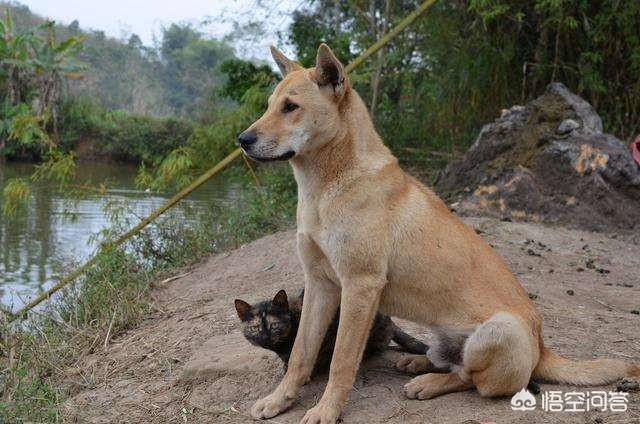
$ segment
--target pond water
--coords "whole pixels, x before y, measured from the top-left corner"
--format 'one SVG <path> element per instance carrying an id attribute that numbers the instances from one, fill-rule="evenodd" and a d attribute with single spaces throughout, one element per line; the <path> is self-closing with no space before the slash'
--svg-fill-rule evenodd
<path id="1" fill-rule="evenodd" d="M 164 202 L 169 194 L 146 192 L 135 187 L 136 167 L 114 164 L 92 164 L 78 164 L 75 186 L 94 185 L 107 181 L 107 194 L 94 194 L 77 199 L 70 198 L 68 193 L 62 192 L 52 185 L 37 186 L 32 192 L 26 208 L 21 208 L 15 217 L 6 218 L 0 212 L 0 304 L 15 311 L 36 294 L 47 289 L 71 269 L 62 269 L 61 264 L 78 263 L 87 258 L 95 251 L 96 245 L 93 235 L 111 225 L 103 206 L 114 201 L 128 200 L 132 216 L 144 217 Z M 197 209 L 215 200 L 226 201 L 232 198 L 238 186 L 222 178 L 214 178 L 184 200 Z M 17 177 L 28 178 L 34 170 L 33 165 L 20 163 L 0 163 L 0 195 L 8 179 Z"/>

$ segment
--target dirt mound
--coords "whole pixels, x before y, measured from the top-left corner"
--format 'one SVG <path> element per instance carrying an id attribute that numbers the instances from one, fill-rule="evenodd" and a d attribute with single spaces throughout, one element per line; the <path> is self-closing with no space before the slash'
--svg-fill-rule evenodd
<path id="1" fill-rule="evenodd" d="M 255 400 L 270 393 L 283 375 L 279 358 L 266 351 L 250 346 L 242 337 L 233 305 L 234 297 L 254 301 L 270 297 L 280 289 L 294 290 L 302 286 L 303 275 L 295 253 L 295 232 L 289 231 L 260 239 L 231 252 L 214 256 L 173 280 L 157 284 L 153 292 L 155 313 L 133 330 L 114 339 L 105 349 L 79 359 L 77 366 L 67 370 L 66 386 L 74 393 L 64 406 L 62 414 L 69 422 L 108 423 L 252 423 L 248 411 Z M 635 271 L 640 268 L 637 242 L 581 231 L 546 227 L 538 224 L 505 222 L 487 218 L 468 218 L 467 222 L 505 257 L 545 317 L 544 328 L 545 344 L 573 358 L 616 357 L 638 361 L 640 346 L 640 286 Z M 508 399 L 483 399 L 474 391 L 452 394 L 426 401 L 407 400 L 401 388 L 411 377 L 393 369 L 399 353 L 391 350 L 363 364 L 343 415 L 344 423 L 473 423 L 486 422 L 509 423 L 589 423 L 640 422 L 640 392 L 629 393 L 628 413 L 596 412 L 543 412 L 540 406 L 533 412 L 512 412 Z M 326 376 L 320 376 L 304 387 L 300 400 L 290 411 L 267 422 L 297 424 L 304 414 L 320 397 L 326 383 Z M 415 324 L 398 321 L 406 330 L 428 342 L 432 334 Z M 542 390 L 586 390 L 553 385 L 543 385 Z M 599 390 L 615 390 L 614 384 Z"/>
<path id="2" fill-rule="evenodd" d="M 602 121 L 589 103 L 572 93 L 562 84 L 556 83 L 549 86 L 546 93 L 525 106 L 515 106 L 504 112 L 496 121 L 483 127 L 477 139 L 462 160 L 449 164 L 439 177 L 436 186 L 437 191 L 451 202 L 454 209 L 466 215 L 487 215 L 510 220 L 560 223 L 579 228 L 602 231 L 610 229 L 629 230 L 640 228 L 640 168 L 635 162 L 627 145 L 613 136 L 602 132 Z"/>

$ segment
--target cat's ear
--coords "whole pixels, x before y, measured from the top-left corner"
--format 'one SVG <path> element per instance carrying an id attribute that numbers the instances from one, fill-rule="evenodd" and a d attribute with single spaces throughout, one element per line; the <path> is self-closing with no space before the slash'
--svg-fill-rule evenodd
<path id="1" fill-rule="evenodd" d="M 247 321 L 250 317 L 251 305 L 244 301 L 239 299 L 235 299 L 234 304 L 235 302 L 235 308 L 238 315 L 241 321 Z"/>
<path id="2" fill-rule="evenodd" d="M 287 295 L 285 290 L 280 290 L 275 296 L 273 299 L 272 303 L 276 306 L 283 309 L 287 310 L 289 307 Z"/>

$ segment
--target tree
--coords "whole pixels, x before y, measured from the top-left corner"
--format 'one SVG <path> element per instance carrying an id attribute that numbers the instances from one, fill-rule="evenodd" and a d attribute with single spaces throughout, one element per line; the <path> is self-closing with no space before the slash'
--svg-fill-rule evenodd
<path id="1" fill-rule="evenodd" d="M 215 87 L 222 85 L 223 77 L 219 70 L 219 66 L 225 60 L 233 57 L 233 49 L 224 42 L 210 39 L 205 39 L 202 34 L 189 25 L 172 24 L 162 30 L 162 42 L 159 50 L 164 69 L 163 72 L 167 103 L 180 115 L 193 117 L 198 115 L 198 112 L 204 108 L 205 102 L 211 98 L 210 94 Z"/>
<path id="2" fill-rule="evenodd" d="M 57 41 L 55 25 L 53 21 L 48 21 L 40 27 L 45 31 L 45 38 L 34 38 L 32 42 L 35 54 L 32 63 L 38 77 L 38 106 L 35 113 L 40 117 L 50 113 L 54 138 L 57 139 L 58 127 L 58 102 L 63 82 L 68 79 L 79 77 L 79 71 L 85 67 L 74 60 L 83 42 L 83 37 L 70 37 L 62 41 Z"/>
<path id="3" fill-rule="evenodd" d="M 25 75 L 32 67 L 31 59 L 29 55 L 29 47 L 35 38 L 32 32 L 21 33 L 17 33 L 11 14 L 7 11 L 3 21 L 0 21 L 0 52 L 1 68 L 0 77 L 2 77 L 6 94 L 3 103 L 2 123 L 0 125 L 0 153 L 5 149 L 11 129 L 11 123 L 14 117 L 19 113 L 18 106 L 24 98 L 24 94 L 21 90 L 24 84 Z"/>

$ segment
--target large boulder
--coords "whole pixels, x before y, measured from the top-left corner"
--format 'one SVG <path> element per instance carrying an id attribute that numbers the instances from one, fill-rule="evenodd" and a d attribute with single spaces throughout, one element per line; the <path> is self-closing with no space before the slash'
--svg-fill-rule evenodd
<path id="1" fill-rule="evenodd" d="M 483 127 L 477 139 L 461 160 L 450 163 L 436 181 L 436 189 L 461 214 L 494 216 L 502 219 L 551 222 L 592 230 L 632 230 L 640 227 L 640 168 L 635 162 L 627 145 L 612 135 L 603 133 L 602 121 L 590 104 L 570 91 L 562 84 L 554 83 L 549 86 L 546 93 L 525 106 L 516 106 L 504 111 L 496 121 Z"/>

